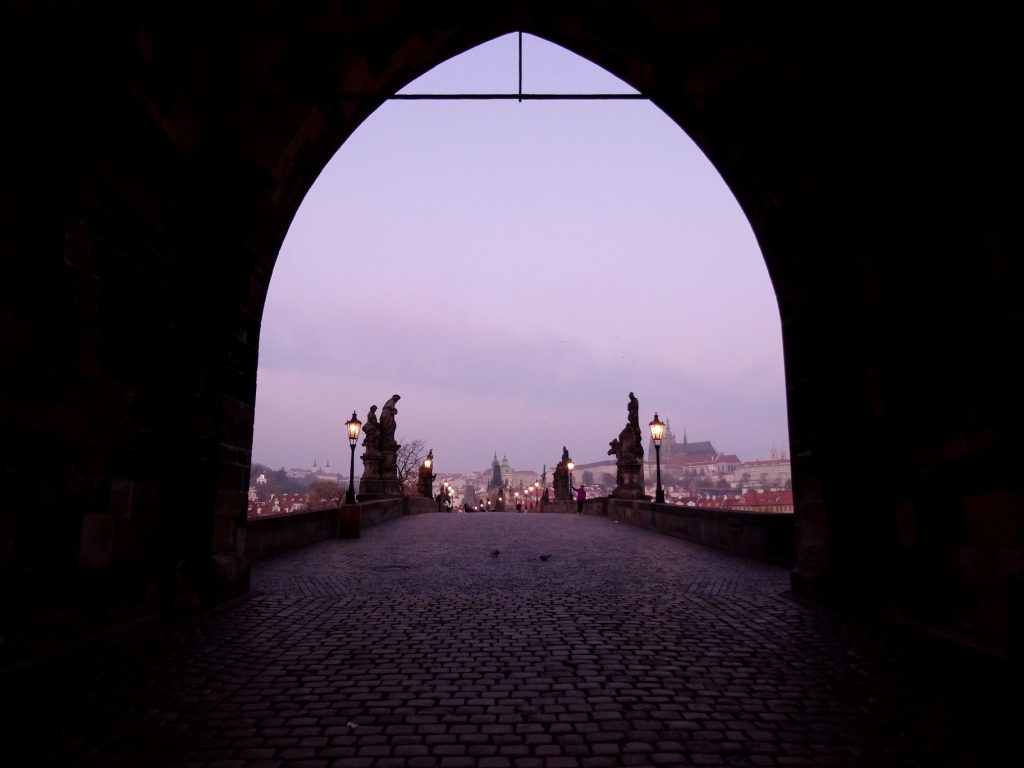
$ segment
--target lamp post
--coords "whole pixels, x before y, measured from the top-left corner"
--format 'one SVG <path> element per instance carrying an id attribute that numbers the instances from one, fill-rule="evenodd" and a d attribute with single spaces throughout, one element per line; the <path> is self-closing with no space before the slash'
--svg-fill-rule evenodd
<path id="1" fill-rule="evenodd" d="M 574 487 L 573 475 L 572 473 L 575 466 L 574 462 L 570 459 L 567 464 L 567 468 L 569 472 L 570 488 L 571 491 Z M 569 500 L 572 501 L 572 493 L 570 491 L 570 496 Z"/>
<path id="2" fill-rule="evenodd" d="M 665 500 L 664 493 L 662 486 L 660 464 L 660 450 L 665 424 L 659 420 L 657 413 L 655 413 L 654 418 L 649 424 L 651 436 L 655 446 L 656 454 L 656 474 L 657 480 L 655 502 L 664 504 Z"/>
<path id="3" fill-rule="evenodd" d="M 350 460 L 350 474 L 349 485 L 346 494 L 345 503 L 350 505 L 356 503 L 356 496 L 353 483 L 354 469 L 354 453 L 361 427 L 361 423 L 358 419 L 354 410 L 351 419 L 346 424 L 347 433 L 350 444 L 351 455 Z"/>
<path id="4" fill-rule="evenodd" d="M 436 477 L 432 472 L 433 464 L 432 448 L 425 457 L 419 470 L 417 484 L 417 493 L 421 496 L 428 498 L 433 498 L 433 482 Z"/>

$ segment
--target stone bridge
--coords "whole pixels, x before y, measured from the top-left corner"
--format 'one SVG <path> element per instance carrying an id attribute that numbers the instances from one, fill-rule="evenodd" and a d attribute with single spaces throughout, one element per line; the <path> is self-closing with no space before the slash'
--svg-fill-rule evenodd
<path id="1" fill-rule="evenodd" d="M 789 571 L 595 514 L 444 513 L 405 515 L 363 530 L 359 539 L 333 538 L 255 563 L 249 595 L 199 618 L 150 624 L 93 642 L 50 663 L 6 675 L 6 699 L 19 704 L 5 720 L 5 752 L 13 765 L 179 765 L 194 768 L 318 767 L 557 768 L 641 765 L 829 766 L 996 765 L 1012 759 L 1021 707 L 1012 679 L 999 679 L 1000 667 L 981 658 L 959 659 L 896 628 L 807 606 L 788 596 Z"/>

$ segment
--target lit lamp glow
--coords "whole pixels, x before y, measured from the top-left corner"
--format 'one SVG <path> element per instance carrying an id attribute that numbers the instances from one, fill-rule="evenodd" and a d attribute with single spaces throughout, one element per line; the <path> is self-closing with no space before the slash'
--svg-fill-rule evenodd
<path id="1" fill-rule="evenodd" d="M 660 466 L 660 449 L 662 440 L 664 433 L 665 424 L 659 420 L 657 412 L 655 413 L 654 418 L 649 425 L 652 441 L 654 442 L 656 453 L 657 480 L 655 502 L 660 504 L 665 502 L 664 492 L 662 486 Z"/>
<path id="2" fill-rule="evenodd" d="M 572 490 L 574 486 L 573 475 L 572 473 L 575 466 L 574 462 L 570 459 L 567 464 L 567 469 L 569 470 L 570 488 Z M 570 493 L 569 499 L 572 500 L 572 493 Z"/>
<path id="3" fill-rule="evenodd" d="M 350 478 L 345 500 L 346 504 L 356 504 L 356 497 L 353 484 L 354 466 L 354 454 L 355 448 L 361 428 L 361 423 L 358 419 L 354 410 L 351 419 L 346 424 L 347 435 L 350 443 Z"/>

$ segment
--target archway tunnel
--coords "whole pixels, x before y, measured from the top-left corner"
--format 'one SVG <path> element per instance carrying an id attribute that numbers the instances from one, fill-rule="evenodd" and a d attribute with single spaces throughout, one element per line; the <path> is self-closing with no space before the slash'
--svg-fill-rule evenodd
<path id="1" fill-rule="evenodd" d="M 8 502 L 0 515 L 6 634 L 56 638 L 117 624 L 154 607 L 213 603 L 246 588 L 244 497 L 248 487 L 260 322 L 274 260 L 297 207 L 326 162 L 383 98 L 443 60 L 509 31 L 528 31 L 585 56 L 644 93 L 694 139 L 726 180 L 753 225 L 779 300 L 785 350 L 797 528 L 794 588 L 806 596 L 857 602 L 1007 654 L 1020 645 L 1020 577 L 1024 567 L 1019 396 L 1009 367 L 1020 340 L 1019 256 L 1012 248 L 1010 197 L 1018 161 L 1008 26 L 980 13 L 928 18 L 889 8 L 849 16 L 808 4 L 776 8 L 696 3 L 678 7 L 535 3 L 522 0 L 464 9 L 448 4 L 296 8 L 275 3 L 253 10 L 149 8 L 120 13 L 62 6 L 6 9 L 3 54 L 11 107 L 4 125 L 3 476 Z M 869 470 L 870 489 L 851 479 Z"/>

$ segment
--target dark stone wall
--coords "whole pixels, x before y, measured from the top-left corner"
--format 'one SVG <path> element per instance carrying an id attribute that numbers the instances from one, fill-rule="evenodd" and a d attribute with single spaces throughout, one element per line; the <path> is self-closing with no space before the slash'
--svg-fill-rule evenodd
<path id="1" fill-rule="evenodd" d="M 398 519 L 405 515 L 439 512 L 436 502 L 428 498 L 406 496 L 361 503 L 352 507 L 335 507 L 247 519 L 245 527 L 245 553 L 247 562 L 252 563 L 281 553 L 300 548 L 332 538 L 357 538 L 362 530 Z M 354 513 L 352 518 L 345 519 L 350 510 Z"/>
<path id="2" fill-rule="evenodd" d="M 588 499 L 584 502 L 584 514 L 603 516 L 616 522 L 622 522 L 747 557 L 791 568 L 795 561 L 794 543 L 794 516 L 789 513 L 766 513 L 690 507 L 639 500 L 619 499 L 608 496 Z M 550 513 L 576 514 L 577 506 L 574 501 L 556 501 L 544 506 L 543 512 Z"/>
<path id="3" fill-rule="evenodd" d="M 1011 369 L 1021 338 L 1020 248 L 1011 218 L 1020 166 L 1014 26 L 983 6 L 922 13 L 879 3 L 553 2 L 503 0 L 477 3 L 356 2 L 224 4 L 149 3 L 118 11 L 80 3 L 6 3 L 0 14 L 5 116 L 2 122 L 0 378 L 0 579 L 8 650 L 19 637 L 62 638 L 168 605 L 210 603 L 246 588 L 244 495 L 248 482 L 260 317 L 276 254 L 294 212 L 324 164 L 378 102 L 346 93 L 388 94 L 447 57 L 515 28 L 538 34 L 591 59 L 646 93 L 702 147 L 735 193 L 759 240 L 778 296 L 785 348 L 797 521 L 796 589 L 887 610 L 1000 651 L 1012 646 L 1013 580 L 1024 569 L 1020 399 Z M 868 496 L 847 475 L 850 466 L 871 466 Z"/>

